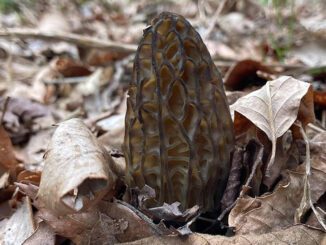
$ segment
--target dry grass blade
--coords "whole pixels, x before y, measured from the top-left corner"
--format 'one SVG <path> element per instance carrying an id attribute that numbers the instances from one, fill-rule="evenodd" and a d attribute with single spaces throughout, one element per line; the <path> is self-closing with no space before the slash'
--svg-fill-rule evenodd
<path id="1" fill-rule="evenodd" d="M 318 210 L 315 207 L 312 200 L 311 193 L 310 183 L 311 173 L 310 152 L 309 142 L 308 138 L 301 125 L 299 125 L 301 134 L 302 134 L 304 140 L 306 145 L 306 155 L 305 166 L 304 187 L 304 191 L 302 199 L 299 206 L 296 211 L 296 215 L 295 218 L 297 222 L 301 222 L 300 221 L 307 211 L 311 208 L 316 217 L 320 224 L 324 229 L 326 232 L 326 224 Z"/>

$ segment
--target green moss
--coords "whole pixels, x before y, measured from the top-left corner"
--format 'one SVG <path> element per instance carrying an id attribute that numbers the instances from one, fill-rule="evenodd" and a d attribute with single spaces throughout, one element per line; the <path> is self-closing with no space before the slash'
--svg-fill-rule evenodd
<path id="1" fill-rule="evenodd" d="M 0 0 L 0 12 L 3 13 L 18 12 L 19 10 L 19 6 L 15 0 Z"/>

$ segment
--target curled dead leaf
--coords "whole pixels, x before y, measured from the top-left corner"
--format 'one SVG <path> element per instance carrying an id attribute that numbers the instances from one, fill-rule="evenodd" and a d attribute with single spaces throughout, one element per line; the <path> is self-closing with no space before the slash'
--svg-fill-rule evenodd
<path id="1" fill-rule="evenodd" d="M 60 124 L 54 133 L 49 146 L 48 150 L 45 155 L 45 163 L 41 178 L 40 187 L 38 194 L 39 200 L 49 209 L 61 214 L 73 213 L 84 210 L 98 202 L 105 194 L 114 190 L 116 177 L 108 166 L 113 165 L 111 157 L 107 153 L 84 123 L 79 119 L 71 119 Z"/>

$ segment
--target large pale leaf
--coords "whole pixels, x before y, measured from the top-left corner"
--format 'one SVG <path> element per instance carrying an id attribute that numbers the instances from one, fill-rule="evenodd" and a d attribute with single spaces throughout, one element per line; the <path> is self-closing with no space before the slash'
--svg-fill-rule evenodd
<path id="1" fill-rule="evenodd" d="M 45 155 L 45 163 L 41 179 L 39 192 L 38 193 L 39 201 L 43 203 L 47 208 L 61 215 L 69 213 L 73 213 L 84 210 L 98 201 L 109 191 L 114 190 L 115 180 L 115 176 L 111 170 L 109 165 L 113 165 L 113 161 L 102 146 L 100 145 L 95 137 L 80 119 L 71 119 L 60 124 L 56 130 L 52 138 L 48 149 Z"/>
<path id="2" fill-rule="evenodd" d="M 270 140 L 280 137 L 287 131 L 297 118 L 301 100 L 305 95 L 312 96 L 312 91 L 310 88 L 310 84 L 293 78 L 288 76 L 283 76 L 275 80 L 267 82 L 265 86 L 260 89 L 240 98 L 237 102 L 231 105 L 231 109 L 241 114 L 251 121 L 259 128 L 264 131 Z M 308 121 L 313 120 L 313 110 L 308 117 Z M 312 108 L 313 105 L 306 105 Z"/>
<path id="3" fill-rule="evenodd" d="M 247 128 L 243 125 L 246 119 L 250 121 L 265 133 L 272 142 L 272 153 L 270 162 L 267 169 L 268 171 L 274 160 L 276 148 L 276 140 L 288 130 L 297 118 L 305 125 L 308 123 L 313 122 L 314 118 L 312 90 L 310 84 L 298 80 L 288 76 L 283 76 L 275 80 L 267 82 L 262 88 L 243 97 L 236 101 L 231 107 L 231 111 L 234 112 L 235 133 L 239 134 Z"/>
<path id="4" fill-rule="evenodd" d="M 205 244 L 239 245 L 262 244 L 303 244 L 308 245 L 325 244 L 326 240 L 325 233 L 319 230 L 310 229 L 304 226 L 300 225 L 301 226 L 295 226 L 276 232 L 269 233 L 258 235 L 256 234 L 238 235 L 231 237 L 222 236 L 218 235 L 211 235 L 196 233 L 190 235 L 185 237 L 175 236 L 155 236 L 151 237 L 128 243 L 122 243 L 125 245 L 136 245 L 151 244 L 156 245 L 175 244 L 182 245 Z"/>

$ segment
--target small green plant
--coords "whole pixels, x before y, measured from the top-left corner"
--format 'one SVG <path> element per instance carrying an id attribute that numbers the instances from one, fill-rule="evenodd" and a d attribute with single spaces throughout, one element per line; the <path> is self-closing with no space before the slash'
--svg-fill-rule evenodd
<path id="1" fill-rule="evenodd" d="M 278 59 L 282 61 L 291 48 L 294 42 L 293 37 L 294 27 L 295 23 L 294 6 L 294 0 L 260 0 L 260 3 L 265 6 L 273 8 L 276 14 L 276 24 L 280 30 L 286 28 L 287 37 L 279 38 L 272 34 L 270 34 L 268 38 L 272 48 L 275 52 Z M 285 8 L 291 8 L 291 15 L 286 19 L 282 14 L 282 10 Z"/>
<path id="2" fill-rule="evenodd" d="M 17 12 L 19 11 L 19 7 L 18 3 L 14 0 L 0 0 L 0 12 L 2 13 Z"/>

